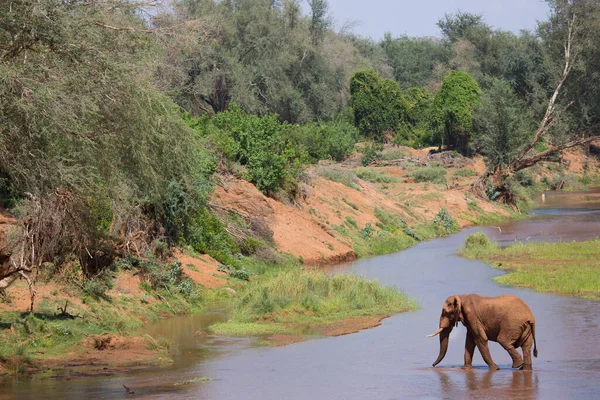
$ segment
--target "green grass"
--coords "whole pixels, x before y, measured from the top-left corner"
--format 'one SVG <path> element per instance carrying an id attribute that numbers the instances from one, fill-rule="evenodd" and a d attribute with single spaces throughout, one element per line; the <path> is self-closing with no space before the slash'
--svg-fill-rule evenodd
<path id="1" fill-rule="evenodd" d="M 381 158 L 384 160 L 396 160 L 400 159 L 405 156 L 404 152 L 405 151 L 399 148 L 387 148 L 389 149 L 384 149 L 381 153 Z"/>
<path id="2" fill-rule="evenodd" d="M 416 309 L 416 302 L 393 288 L 385 287 L 374 281 L 370 281 L 353 275 L 339 275 L 329 276 L 322 272 L 298 269 L 276 269 L 261 277 L 242 294 L 234 299 L 232 319 L 228 322 L 211 326 L 214 332 L 232 335 L 265 335 L 290 332 L 300 325 L 326 324 L 352 317 L 379 315 L 389 315 Z"/>
<path id="3" fill-rule="evenodd" d="M 457 178 L 474 177 L 478 175 L 479 174 L 475 171 L 471 169 L 465 168 L 461 168 L 463 169 L 459 169 L 454 172 L 453 177 Z"/>
<path id="4" fill-rule="evenodd" d="M 0 314 L 0 350 L 0 360 L 10 364 L 16 359 L 22 360 L 25 358 L 33 363 L 49 358 L 59 358 L 69 353 L 74 349 L 82 348 L 82 340 L 89 336 L 107 333 L 122 335 L 138 335 L 144 333 L 141 329 L 145 323 L 159 320 L 165 316 L 183 314 L 202 310 L 207 302 L 224 297 L 219 291 L 201 293 L 199 288 L 191 281 L 184 279 L 175 279 L 171 273 L 176 271 L 172 265 L 162 265 L 149 263 L 143 272 L 145 279 L 141 286 L 147 291 L 143 296 L 137 297 L 119 293 L 109 296 L 108 292 L 91 292 L 72 286 L 62 287 L 55 295 L 38 300 L 35 307 L 36 312 L 31 314 L 23 312 L 9 311 Z M 57 309 L 65 307 L 66 300 L 58 294 L 64 291 L 80 297 L 82 304 L 68 303 L 67 313 L 76 317 L 72 318 L 60 313 Z M 148 338 L 148 348 L 161 352 L 168 347 L 163 341 Z M 151 296 L 160 301 L 149 303 Z M 160 282 L 153 290 L 152 283 Z M 20 372 L 17 368 L 14 372 Z"/>
<path id="5" fill-rule="evenodd" d="M 284 324 L 280 323 L 262 322 L 243 322 L 229 321 L 225 323 L 219 323 L 211 325 L 209 328 L 213 333 L 231 336 L 250 336 L 269 335 L 291 333 L 292 329 Z"/>
<path id="6" fill-rule="evenodd" d="M 417 196 L 419 200 L 424 201 L 438 201 L 444 199 L 444 194 L 436 192 L 430 192 L 432 193 L 428 193 L 422 194 Z"/>
<path id="7" fill-rule="evenodd" d="M 374 183 L 397 183 L 399 180 L 394 176 L 389 175 L 375 168 L 359 168 L 354 171 L 357 176 L 361 179 Z"/>
<path id="8" fill-rule="evenodd" d="M 489 241 L 482 232 L 469 236 L 460 253 L 464 257 L 484 260 L 494 266 L 510 273 L 493 279 L 499 283 L 534 289 L 538 291 L 600 300 L 600 239 L 582 242 L 532 243 L 519 243 L 503 248 Z"/>
<path id="9" fill-rule="evenodd" d="M 408 175 L 414 179 L 414 182 L 428 182 L 441 184 L 445 184 L 446 180 L 445 175 L 447 174 L 447 170 L 443 168 L 439 167 L 426 167 L 424 168 L 419 168 L 408 174 Z"/>
<path id="10" fill-rule="evenodd" d="M 354 172 L 337 167 L 321 167 L 316 170 L 318 175 L 328 180 L 341 183 L 356 190 L 360 189 L 357 178 Z"/>
<path id="11" fill-rule="evenodd" d="M 16 355 L 23 354 L 30 354 L 32 360 L 57 357 L 70 352 L 83 339 L 89 335 L 98 335 L 106 332 L 114 333 L 132 332 L 144 325 L 140 319 L 130 317 L 123 312 L 124 307 L 132 308 L 137 307 L 124 300 L 122 304 L 110 304 L 103 300 L 98 301 L 88 300 L 90 308 L 86 310 L 75 306 L 69 306 L 67 312 L 83 317 L 73 319 L 56 316 L 56 310 L 58 306 L 64 306 L 64 301 L 53 301 L 45 300 L 40 302 L 35 313 L 5 312 L 0 315 L 0 325 L 11 327 L 0 334 L 0 359 L 7 360 Z M 139 305 L 140 310 L 148 308 Z"/>

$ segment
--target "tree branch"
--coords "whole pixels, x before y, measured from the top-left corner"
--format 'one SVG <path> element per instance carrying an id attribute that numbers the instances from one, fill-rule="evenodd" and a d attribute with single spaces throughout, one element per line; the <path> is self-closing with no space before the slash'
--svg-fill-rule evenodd
<path id="1" fill-rule="evenodd" d="M 600 135 L 598 136 L 594 136 L 572 140 L 564 144 L 552 147 L 546 150 L 526 159 L 515 162 L 512 164 L 511 171 L 513 173 L 526 168 L 530 167 L 534 165 L 538 162 L 542 161 L 559 152 L 563 150 L 594 141 L 596 140 L 600 140 Z"/>
<path id="2" fill-rule="evenodd" d="M 512 165 L 521 163 L 523 159 L 540 139 L 546 134 L 556 121 L 553 116 L 555 108 L 555 103 L 562 87 L 568 76 L 572 68 L 573 55 L 572 50 L 572 44 L 575 32 L 574 26 L 576 21 L 576 16 L 574 13 L 572 19 L 568 21 L 568 31 L 566 41 L 564 47 L 565 56 L 564 57 L 565 62 L 563 72 L 559 81 L 550 99 L 549 99 L 546 111 L 533 138 L 521 153 L 511 162 L 511 169 L 514 169 Z"/>

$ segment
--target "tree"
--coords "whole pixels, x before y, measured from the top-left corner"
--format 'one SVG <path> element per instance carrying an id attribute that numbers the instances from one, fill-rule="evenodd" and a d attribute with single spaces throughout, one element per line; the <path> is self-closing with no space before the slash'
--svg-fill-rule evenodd
<path id="1" fill-rule="evenodd" d="M 383 79 L 372 70 L 363 70 L 355 73 L 350 80 L 350 103 L 354 111 L 355 124 L 362 135 L 380 142 L 384 141 L 384 132 L 397 132 L 401 122 L 406 120 L 408 106 L 397 83 L 392 80 Z"/>
<path id="2" fill-rule="evenodd" d="M 405 36 L 393 39 L 389 33 L 386 33 L 381 45 L 385 52 L 393 69 L 395 78 L 403 89 L 415 87 L 425 86 L 431 78 L 434 67 L 438 64 L 447 62 L 448 56 L 448 51 L 441 43 L 428 39 L 410 38 Z"/>
<path id="3" fill-rule="evenodd" d="M 328 6 L 327 0 L 307 0 L 311 10 L 310 21 L 310 31 L 313 45 L 315 46 L 322 42 L 325 34 L 330 24 L 327 18 Z"/>
<path id="4" fill-rule="evenodd" d="M 482 93 L 480 104 L 476 107 L 474 121 L 474 129 L 476 133 L 476 141 L 479 151 L 484 155 L 488 170 L 494 170 L 506 168 L 512 160 L 525 146 L 533 131 L 530 116 L 524 110 L 523 104 L 507 82 L 495 78 L 489 89 Z"/>
<path id="5" fill-rule="evenodd" d="M 117 237 L 129 240 L 134 231 L 145 232 L 147 243 L 158 237 L 178 240 L 181 236 L 187 213 L 202 207 L 210 188 L 208 176 L 212 171 L 211 162 L 192 131 L 184 123 L 179 109 L 168 96 L 155 86 L 155 62 L 161 49 L 153 40 L 152 31 L 136 12 L 138 6 L 127 1 L 88 2 L 67 2 L 58 0 L 0 2 L 0 44 L 0 173 L 17 198 L 25 216 L 12 259 L 19 260 L 13 270 L 23 271 L 40 267 L 44 261 L 54 262 L 67 254 L 78 256 L 85 278 L 92 276 L 112 262 L 115 250 L 107 239 Z M 178 213 L 172 213 L 174 203 L 187 205 Z"/>
<path id="6" fill-rule="evenodd" d="M 443 81 L 442 86 L 434 98 L 431 109 L 431 126 L 435 136 L 440 146 L 446 144 L 449 148 L 453 148 L 464 153 L 472 151 L 469 147 L 472 133 L 473 111 L 473 107 L 478 103 L 480 90 L 477 84 L 467 73 L 454 70 L 449 73 Z"/>
<path id="7" fill-rule="evenodd" d="M 499 200 L 516 206 L 516 202 L 507 182 L 509 178 L 517 172 L 555 156 L 566 149 L 600 139 L 594 125 L 588 126 L 583 130 L 579 130 L 577 125 L 560 125 L 561 119 L 566 114 L 567 108 L 573 104 L 574 100 L 567 97 L 567 103 L 559 107 L 563 90 L 572 71 L 585 66 L 589 59 L 581 56 L 587 52 L 587 56 L 595 55 L 596 44 L 589 39 L 595 34 L 597 17 L 600 16 L 600 5 L 595 2 L 572 2 L 565 0 L 549 1 L 553 13 L 549 21 L 541 25 L 540 32 L 550 47 L 560 44 L 562 61 L 561 68 L 557 71 L 556 86 L 549 97 L 545 111 L 534 134 L 521 149 L 513 155 L 507 165 L 500 165 L 492 171 L 488 171 L 473 184 L 473 191 L 479 196 L 486 197 L 490 186 Z M 534 147 L 543 139 L 550 143 L 550 148 L 537 152 Z M 578 72 L 584 76 L 592 71 L 584 69 Z"/>

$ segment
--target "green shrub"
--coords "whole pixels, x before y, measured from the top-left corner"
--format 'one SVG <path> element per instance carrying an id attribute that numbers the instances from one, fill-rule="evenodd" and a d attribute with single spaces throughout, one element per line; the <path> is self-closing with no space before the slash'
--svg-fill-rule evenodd
<path id="1" fill-rule="evenodd" d="M 387 148 L 389 149 L 384 149 L 381 153 L 381 159 L 386 160 L 396 160 L 400 159 L 405 156 L 404 150 L 403 150 L 399 148 Z"/>
<path id="2" fill-rule="evenodd" d="M 399 181 L 396 177 L 388 175 L 374 168 L 359 168 L 354 171 L 358 177 L 364 180 L 375 183 L 395 183 Z"/>
<path id="3" fill-rule="evenodd" d="M 481 257 L 487 253 L 494 250 L 498 248 L 497 244 L 491 242 L 489 238 L 482 232 L 478 232 L 467 236 L 463 245 L 460 251 L 460 254 L 466 257 L 473 258 L 477 258 Z"/>
<path id="4" fill-rule="evenodd" d="M 448 210 L 444 207 L 438 212 L 434 218 L 433 222 L 437 226 L 439 230 L 446 234 L 450 234 L 458 231 L 458 224 L 456 220 L 452 216 Z"/>
<path id="5" fill-rule="evenodd" d="M 188 243 L 196 252 L 210 255 L 222 263 L 230 263 L 234 254 L 237 254 L 240 250 L 226 230 L 223 224 L 216 215 L 206 209 L 202 209 L 192 221 L 189 234 Z"/>
<path id="6" fill-rule="evenodd" d="M 463 169 L 459 169 L 454 172 L 453 176 L 459 178 L 469 177 L 473 177 L 478 175 L 477 172 L 471 169 L 465 168 L 461 168 Z"/>
<path id="7" fill-rule="evenodd" d="M 366 167 L 374 161 L 381 158 L 381 152 L 383 149 L 383 145 L 379 143 L 375 142 L 370 142 L 359 150 L 363 153 L 363 157 L 361 159 L 361 164 Z"/>
<path id="8" fill-rule="evenodd" d="M 256 185 L 259 190 L 268 195 L 274 195 L 278 190 L 283 190 L 293 196 L 297 194 L 298 180 L 302 172 L 302 164 L 308 161 L 308 155 L 302 147 L 297 145 L 288 134 L 293 128 L 286 124 L 280 123 L 276 115 L 266 115 L 261 117 L 244 112 L 238 105 L 232 104 L 227 111 L 217 114 L 210 120 L 203 119 L 193 125 L 201 134 L 206 135 L 217 145 L 217 149 L 226 157 L 247 167 L 247 179 Z"/>
<path id="9" fill-rule="evenodd" d="M 357 178 L 354 172 L 337 167 L 321 167 L 316 170 L 318 175 L 328 180 L 341 183 L 347 186 L 358 190 L 360 189 Z"/>
<path id="10" fill-rule="evenodd" d="M 330 159 L 340 162 L 344 160 L 353 153 L 355 144 L 359 136 L 357 129 L 352 124 L 342 121 L 335 121 L 331 122 L 312 123 L 304 125 L 295 125 L 286 127 L 288 131 L 286 135 L 291 139 L 294 144 L 305 149 L 311 161 L 315 162 L 319 160 Z"/>
<path id="11" fill-rule="evenodd" d="M 407 119 L 407 113 L 409 106 L 404 97 L 397 82 L 393 80 L 384 79 L 372 70 L 356 71 L 350 80 L 350 104 L 354 111 L 355 124 L 362 135 L 379 142 L 383 142 L 385 132 L 396 132 L 401 122 Z"/>
<path id="12" fill-rule="evenodd" d="M 346 216 L 346 220 L 348 224 L 349 224 L 353 227 L 357 229 L 358 229 L 358 225 L 356 220 L 350 216 Z"/>
<path id="13" fill-rule="evenodd" d="M 444 168 L 436 167 L 427 167 L 423 168 L 419 168 L 407 175 L 414 177 L 413 178 L 415 182 L 429 182 L 434 183 L 445 184 L 446 180 L 445 176 L 448 172 Z"/>

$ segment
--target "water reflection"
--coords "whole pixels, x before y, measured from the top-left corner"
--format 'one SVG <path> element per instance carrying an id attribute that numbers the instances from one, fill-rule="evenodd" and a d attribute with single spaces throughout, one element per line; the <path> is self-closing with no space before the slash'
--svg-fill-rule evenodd
<path id="1" fill-rule="evenodd" d="M 538 373 L 534 371 L 507 370 L 493 371 L 482 369 L 474 369 L 464 370 L 459 368 L 445 369 L 436 368 L 435 371 L 438 377 L 440 385 L 440 393 L 446 398 L 461 398 L 478 399 L 483 398 L 506 399 L 536 399 L 539 397 L 538 388 L 539 380 Z"/>

